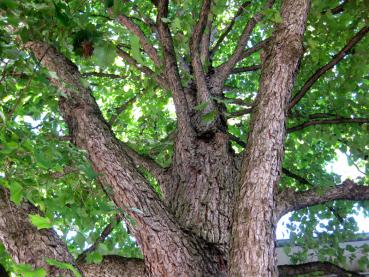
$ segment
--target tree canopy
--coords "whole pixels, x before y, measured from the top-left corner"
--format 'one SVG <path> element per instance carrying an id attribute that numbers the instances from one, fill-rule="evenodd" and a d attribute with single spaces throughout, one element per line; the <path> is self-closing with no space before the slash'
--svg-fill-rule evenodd
<path id="1" fill-rule="evenodd" d="M 81 86 L 90 88 L 101 112 L 117 138 L 125 143 L 128 149 L 146 159 L 136 167 L 162 200 L 164 193 L 152 162 L 164 169 L 171 167 L 178 123 L 181 117 L 171 78 L 178 78 L 185 89 L 193 86 L 195 81 L 200 95 L 193 108 L 194 114 L 199 114 L 198 134 L 206 136 L 209 127 L 221 112 L 233 151 L 241 156 L 247 143 L 251 115 L 255 110 L 255 99 L 259 90 L 264 47 L 268 47 L 274 28 L 284 22 L 280 12 L 281 1 L 196 0 L 170 1 L 167 12 L 163 13 L 157 25 L 157 19 L 160 9 L 156 1 L 141 0 L 121 1 L 30 0 L 26 1 L 1 0 L 0 5 L 0 186 L 8 190 L 8 200 L 19 207 L 26 200 L 39 209 L 27 217 L 38 230 L 54 228 L 65 243 L 73 257 L 99 264 L 105 256 L 114 255 L 136 258 L 143 257 L 127 221 L 131 221 L 130 213 L 114 204 L 111 196 L 114 192 L 111 187 L 101 184 L 101 175 L 91 163 L 88 151 L 76 147 L 66 122 L 61 115 L 59 98 L 70 97 L 55 82 L 71 91 L 78 90 L 53 71 L 43 66 L 43 58 L 32 52 L 28 42 L 43 42 L 71 60 L 83 78 Z M 313 189 L 318 197 L 325 195 L 330 202 L 312 206 L 297 203 L 285 209 L 291 212 L 291 245 L 284 247 L 289 254 L 292 245 L 301 245 L 301 252 L 290 254 L 294 263 L 307 262 L 307 251 L 312 248 L 321 260 L 331 262 L 344 268 L 352 261 L 345 253 L 358 251 L 369 252 L 369 245 L 359 249 L 340 247 L 340 242 L 357 237 L 357 224 L 351 215 L 360 207 L 368 217 L 368 196 L 359 191 L 355 196 L 330 197 L 328 193 L 341 183 L 340 176 L 327 170 L 327 165 L 334 161 L 338 150 L 347 154 L 349 163 L 359 168 L 364 174 L 354 182 L 358 185 L 368 185 L 369 129 L 369 35 L 368 3 L 364 0 L 329 1 L 312 1 L 303 40 L 303 54 L 300 60 L 287 112 L 282 175 L 279 185 L 281 191 L 304 193 Z M 0 262 L 8 271 L 27 276 L 45 276 L 45 270 L 14 262 L 1 244 L 0 249 Z M 201 94 L 201 80 L 205 82 L 214 74 L 225 84 L 219 94 Z M 178 72 L 168 72 L 166 64 L 172 54 L 178 65 Z M 369 255 L 364 255 L 359 264 L 362 269 L 369 268 Z M 162 41 L 167 39 L 159 28 L 170 30 L 171 42 L 163 45 Z M 60 267 L 69 265 L 50 258 L 49 264 Z M 210 5 L 206 14 L 205 2 Z M 249 31 L 243 43 L 242 37 Z"/>

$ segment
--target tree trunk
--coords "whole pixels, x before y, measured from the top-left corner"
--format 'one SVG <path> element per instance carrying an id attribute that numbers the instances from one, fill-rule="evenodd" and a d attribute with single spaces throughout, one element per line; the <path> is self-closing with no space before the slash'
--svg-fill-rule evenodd
<path id="1" fill-rule="evenodd" d="M 273 35 L 270 45 L 262 56 L 262 72 L 259 92 L 256 99 L 251 121 L 250 131 L 241 172 L 241 184 L 234 213 L 230 258 L 230 275 L 235 276 L 277 276 L 277 268 L 275 258 L 275 228 L 277 223 L 275 211 L 277 190 L 281 169 L 284 143 L 286 110 L 299 61 L 303 52 L 303 37 L 309 6 L 309 0 L 285 0 L 282 5 L 281 12 L 283 23 L 279 24 Z"/>

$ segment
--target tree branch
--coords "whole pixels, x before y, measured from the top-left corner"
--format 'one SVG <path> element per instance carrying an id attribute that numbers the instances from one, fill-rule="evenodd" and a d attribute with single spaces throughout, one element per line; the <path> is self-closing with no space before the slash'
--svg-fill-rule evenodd
<path id="1" fill-rule="evenodd" d="M 256 44 L 252 47 L 248 49 L 244 50 L 240 56 L 239 61 L 240 61 L 250 56 L 256 52 L 260 50 L 264 47 L 270 42 L 270 38 L 263 40 Z"/>
<path id="2" fill-rule="evenodd" d="M 369 123 L 369 118 L 338 118 L 334 119 L 330 119 L 314 120 L 308 121 L 299 125 L 288 128 L 287 131 L 289 133 L 301 130 L 306 128 L 310 126 L 328 124 L 328 125 L 335 124 L 340 124 L 359 123 L 357 124 L 365 123 Z"/>
<path id="3" fill-rule="evenodd" d="M 251 1 L 246 1 L 240 6 L 234 17 L 233 17 L 228 25 L 220 36 L 213 48 L 210 50 L 211 54 L 209 55 L 213 56 L 220 46 L 226 37 L 232 29 L 238 17 L 242 15 L 246 8 L 247 7 L 251 4 Z"/>
<path id="4" fill-rule="evenodd" d="M 23 201 L 20 205 L 16 205 L 9 200 L 9 191 L 0 186 L 0 239 L 10 256 L 18 263 L 29 264 L 36 268 L 44 268 L 49 276 L 62 276 L 71 277 L 75 275 L 69 270 L 57 268 L 48 264 L 46 259 L 55 259 L 59 261 L 75 265 L 74 259 L 69 252 L 65 243 L 61 240 L 53 229 L 45 229 L 39 230 L 31 224 L 28 218 L 29 214 L 33 214 L 42 215 L 39 209 L 27 201 Z"/>
<path id="5" fill-rule="evenodd" d="M 200 44 L 205 30 L 209 15 L 211 6 L 211 0 L 203 0 L 203 4 L 200 12 L 199 19 L 195 27 L 191 37 L 190 44 L 191 53 L 192 59 L 192 66 L 194 73 L 195 82 L 197 87 L 197 97 L 198 103 L 208 103 L 208 109 L 204 112 L 209 112 L 209 109 L 213 108 L 211 104 L 211 96 L 208 88 L 206 83 L 205 74 L 203 70 L 203 65 L 201 60 L 200 49 Z"/>
<path id="6" fill-rule="evenodd" d="M 150 43 L 145 36 L 141 29 L 126 16 L 124 15 L 119 15 L 117 18 L 119 22 L 123 25 L 135 35 L 139 38 L 140 43 L 143 49 L 148 55 L 154 63 L 158 68 L 161 68 L 161 63 L 160 59 L 156 50 Z"/>
<path id="7" fill-rule="evenodd" d="M 304 184 L 309 186 L 312 187 L 312 184 L 306 179 L 296 174 L 285 168 L 282 168 L 282 173 L 291 178 L 294 179 L 301 184 Z"/>
<path id="8" fill-rule="evenodd" d="M 116 122 L 120 114 L 123 112 L 138 99 L 139 96 L 142 95 L 142 92 L 135 94 L 131 99 L 130 99 L 123 103 L 122 105 L 115 109 L 115 112 L 111 117 L 108 123 L 109 123 L 110 126 L 113 126 Z"/>
<path id="9" fill-rule="evenodd" d="M 244 108 L 246 109 L 242 109 L 238 111 L 228 113 L 227 119 L 228 118 L 232 118 L 241 116 L 252 113 L 253 109 L 254 108 Z"/>
<path id="10" fill-rule="evenodd" d="M 128 76 L 113 74 L 109 73 L 97 72 L 86 72 L 81 74 L 83 75 L 81 76 L 86 77 L 92 77 L 90 76 L 98 77 L 114 79 L 126 79 L 127 77 Z"/>
<path id="11" fill-rule="evenodd" d="M 343 12 L 344 11 L 344 7 L 349 1 L 350 0 L 345 0 L 344 2 L 337 6 L 329 10 L 333 15 L 335 15 Z M 327 10 L 325 10 L 321 12 L 323 13 L 321 14 L 326 14 L 327 12 Z"/>
<path id="12" fill-rule="evenodd" d="M 113 229 L 122 219 L 121 215 L 117 214 L 119 215 L 116 215 L 113 221 L 106 226 L 96 241 L 88 248 L 81 253 L 76 260 L 77 263 L 81 263 L 85 262 L 85 260 L 88 254 L 89 254 L 96 250 L 99 245 L 99 244 L 103 243 L 108 236 L 109 236 Z"/>
<path id="13" fill-rule="evenodd" d="M 322 194 L 313 189 L 305 191 L 299 192 L 289 189 L 284 190 L 278 194 L 277 215 L 282 216 L 289 212 L 299 210 L 311 206 L 325 203 L 329 201 L 338 200 L 349 200 L 356 201 L 369 200 L 369 186 L 359 185 L 354 182 L 350 180 L 345 180 L 342 184 L 332 187 L 328 189 Z"/>
<path id="14" fill-rule="evenodd" d="M 174 48 L 172 36 L 169 28 L 168 24 L 163 21 L 164 18 L 167 18 L 168 14 L 168 8 L 169 0 L 157 0 L 153 2 L 158 10 L 156 22 L 158 29 L 159 37 L 163 51 L 164 62 L 166 75 L 168 78 L 169 84 L 173 94 L 173 98 L 176 110 L 178 121 L 179 127 L 179 131 L 186 131 L 191 130 L 189 111 L 188 105 L 182 85 L 181 80 L 178 69 L 178 65 L 176 60 L 176 56 Z"/>
<path id="15" fill-rule="evenodd" d="M 118 56 L 119 56 L 130 64 L 149 77 L 153 78 L 162 88 L 166 90 L 170 90 L 169 83 L 168 85 L 167 80 L 160 76 L 158 76 L 149 68 L 145 66 L 143 66 L 137 63 L 137 61 L 126 52 L 120 48 L 118 46 L 117 48 L 117 52 Z"/>
<path id="16" fill-rule="evenodd" d="M 290 102 L 289 106 L 289 110 L 291 110 L 305 95 L 313 85 L 322 76 L 329 70 L 339 63 L 345 56 L 349 54 L 350 50 L 369 32 L 369 26 L 365 26 L 353 37 L 350 40 L 341 50 L 338 54 L 335 55 L 332 60 L 325 65 L 320 68 L 308 79 L 300 90 L 295 95 Z"/>
<path id="17" fill-rule="evenodd" d="M 240 59 L 244 52 L 245 48 L 253 30 L 256 25 L 263 17 L 262 13 L 258 13 L 251 18 L 246 25 L 243 31 L 237 44 L 236 48 L 231 56 L 227 61 L 215 69 L 215 72 L 213 78 L 217 85 L 221 86 L 231 72 L 234 67 Z M 268 0 L 263 9 L 268 9 L 272 7 L 274 3 L 274 0 Z"/>
<path id="18" fill-rule="evenodd" d="M 282 265 L 278 266 L 279 276 L 282 277 L 286 277 L 300 275 L 311 274 L 317 272 L 321 272 L 325 274 L 335 274 L 341 277 L 360 277 L 361 275 L 355 272 L 346 270 L 343 268 L 329 262 L 311 262 L 307 263 L 294 265 Z"/>
<path id="19" fill-rule="evenodd" d="M 200 47 L 200 55 L 202 63 L 202 64 L 207 65 L 209 62 L 210 51 L 209 50 L 211 42 L 212 33 L 212 29 L 213 19 L 211 16 L 208 16 L 206 27 L 201 40 Z M 210 64 L 209 64 L 210 66 L 212 65 Z"/>
<path id="20" fill-rule="evenodd" d="M 231 74 L 235 74 L 247 72 L 257 71 L 257 70 L 261 69 L 261 65 L 259 64 L 257 65 L 256 65 L 240 67 L 232 69 Z"/>

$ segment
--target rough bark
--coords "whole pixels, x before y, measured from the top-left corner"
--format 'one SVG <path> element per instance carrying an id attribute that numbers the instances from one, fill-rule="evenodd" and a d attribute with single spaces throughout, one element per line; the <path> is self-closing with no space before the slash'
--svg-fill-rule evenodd
<path id="1" fill-rule="evenodd" d="M 295 265 L 284 265 L 278 267 L 280 277 L 290 277 L 299 275 L 303 275 L 307 276 L 307 274 L 316 273 L 320 272 L 324 274 L 325 277 L 328 274 L 335 274 L 335 276 L 344 277 L 360 277 L 361 275 L 357 273 L 350 271 L 328 262 L 312 262 L 308 263 Z"/>
<path id="2" fill-rule="evenodd" d="M 0 240 L 15 262 L 20 263 L 29 264 L 36 268 L 42 267 L 48 272 L 48 276 L 68 276 L 73 277 L 74 275 L 70 270 L 62 270 L 50 265 L 45 261 L 48 259 L 53 259 L 74 265 L 74 259 L 69 253 L 66 246 L 63 242 L 57 235 L 55 231 L 51 229 L 45 229 L 39 230 L 31 224 L 28 218 L 28 214 L 40 214 L 39 210 L 28 202 L 23 202 L 19 207 L 9 200 L 9 192 L 0 187 Z"/>
<path id="3" fill-rule="evenodd" d="M 89 153 L 89 157 L 97 173 L 101 174 L 100 181 L 110 187 L 113 193 L 111 197 L 117 206 L 125 211 L 134 222 L 128 222 L 132 231 L 140 246 L 145 257 L 145 264 L 148 274 L 156 276 L 199 275 L 217 275 L 222 269 L 218 264 L 218 256 L 201 241 L 194 238 L 183 232 L 179 225 L 144 178 L 135 168 L 133 162 L 122 147 L 122 143 L 116 139 L 110 128 L 104 119 L 89 89 L 81 85 L 81 76 L 74 64 L 59 53 L 55 48 L 40 42 L 31 42 L 26 45 L 47 69 L 56 73 L 59 79 L 52 79 L 52 84 L 64 92 L 66 96 L 60 98 L 60 110 L 69 128 L 70 134 L 75 144 Z"/>
<path id="4" fill-rule="evenodd" d="M 231 236 L 230 265 L 230 275 L 235 276 L 277 276 L 277 270 L 274 251 L 276 217 L 275 212 L 277 187 L 281 171 L 281 166 L 285 133 L 285 126 L 286 111 L 298 64 L 303 51 L 302 43 L 309 6 L 309 0 L 302 0 L 296 1 L 286 0 L 282 2 L 281 13 L 284 22 L 277 26 L 270 45 L 262 56 L 262 72 L 259 92 L 255 102 L 254 111 L 252 115 L 250 130 L 247 146 L 241 171 L 241 184 L 234 212 L 234 219 Z"/>
<path id="5" fill-rule="evenodd" d="M 324 193 L 320 193 L 313 189 L 305 191 L 297 192 L 290 189 L 286 189 L 278 194 L 278 201 L 277 212 L 279 218 L 290 211 L 299 210 L 311 206 L 325 203 L 329 201 L 338 200 L 343 200 L 360 201 L 369 199 L 369 186 L 359 185 L 354 182 L 350 180 L 345 180 L 342 184 L 328 188 Z"/>
<path id="6" fill-rule="evenodd" d="M 99 264 L 85 264 L 83 263 L 78 265 L 80 269 L 83 273 L 85 277 L 142 277 L 146 276 L 145 273 L 145 268 L 144 261 L 141 259 L 130 258 L 126 258 L 118 256 L 104 256 L 103 261 Z"/>
<path id="7" fill-rule="evenodd" d="M 103 261 L 99 264 L 87 264 L 83 261 L 76 263 L 74 259 L 69 252 L 64 242 L 61 240 L 53 229 L 44 229 L 38 230 L 31 223 L 27 217 L 31 214 L 40 214 L 39 209 L 25 200 L 19 207 L 9 200 L 9 192 L 0 187 L 0 240 L 16 263 L 29 264 L 34 268 L 44 268 L 50 277 L 57 276 L 74 277 L 75 275 L 69 270 L 62 270 L 50 265 L 45 261 L 48 259 L 53 259 L 70 264 L 76 267 L 84 277 L 92 276 L 111 277 L 127 276 L 132 277 L 141 277 L 145 276 L 145 269 L 143 259 L 126 258 L 118 256 L 104 256 Z M 8 276 L 3 274 L 0 269 L 0 276 Z"/>
<path id="8" fill-rule="evenodd" d="M 224 253 L 228 246 L 229 234 L 231 221 L 230 220 L 233 208 L 234 198 L 234 193 L 239 177 L 239 167 L 234 158 L 234 154 L 229 145 L 229 139 L 227 135 L 222 133 L 218 133 L 208 140 L 202 139 L 178 137 L 175 147 L 172 170 L 173 181 L 172 186 L 168 191 L 167 196 L 168 205 L 182 226 L 209 242 L 215 245 Z"/>

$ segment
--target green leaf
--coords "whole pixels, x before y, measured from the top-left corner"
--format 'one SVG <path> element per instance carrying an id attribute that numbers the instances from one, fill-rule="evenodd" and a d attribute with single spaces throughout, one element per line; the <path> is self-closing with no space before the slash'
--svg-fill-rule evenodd
<path id="1" fill-rule="evenodd" d="M 38 230 L 43 229 L 47 229 L 52 228 L 53 225 L 50 219 L 46 217 L 43 217 L 39 215 L 35 214 L 31 214 L 30 213 L 29 218 L 31 222 Z"/>
<path id="2" fill-rule="evenodd" d="M 23 189 L 22 185 L 21 185 L 16 181 L 12 181 L 9 187 L 10 193 L 10 198 L 15 204 L 19 205 L 21 202 L 23 198 Z"/>
<path id="3" fill-rule="evenodd" d="M 87 263 L 91 263 L 100 264 L 102 262 L 103 256 L 99 253 L 96 251 L 93 252 L 88 254 L 86 258 Z"/>
<path id="4" fill-rule="evenodd" d="M 142 64 L 144 63 L 141 55 L 140 46 L 140 41 L 138 37 L 134 35 L 131 35 L 130 39 L 131 49 L 131 53 L 133 57 L 138 63 Z"/>
<path id="5" fill-rule="evenodd" d="M 106 67 L 111 65 L 114 63 L 116 56 L 116 50 L 114 46 L 110 43 L 105 43 L 105 42 L 100 44 L 94 49 L 93 56 L 92 56 L 97 65 L 102 67 Z"/>
<path id="6" fill-rule="evenodd" d="M 203 102 L 199 104 L 194 107 L 194 110 L 199 111 L 201 111 L 207 108 L 209 104 L 208 102 Z"/>
<path id="7" fill-rule="evenodd" d="M 47 259 L 46 262 L 50 265 L 54 266 L 60 269 L 69 270 L 70 270 L 74 273 L 76 277 L 82 277 L 82 276 L 78 270 L 72 265 L 68 263 L 57 261 L 59 260 L 51 259 Z"/>
<path id="8" fill-rule="evenodd" d="M 24 277 L 43 277 L 47 275 L 47 273 L 45 269 L 41 268 L 33 269 L 31 265 L 27 264 L 16 264 L 14 267 L 14 272 Z"/>
<path id="9" fill-rule="evenodd" d="M 216 118 L 217 114 L 218 113 L 214 110 L 210 112 L 203 115 L 202 117 L 203 121 L 207 123 L 211 122 Z"/>
<path id="10" fill-rule="evenodd" d="M 163 18 L 165 17 L 161 18 L 162 22 L 166 23 L 170 23 L 172 21 L 168 18 Z"/>
<path id="11" fill-rule="evenodd" d="M 93 179 L 94 179 L 99 176 L 99 174 L 95 172 L 91 165 L 89 163 L 88 165 L 82 166 L 80 168 L 83 172 L 84 173 L 85 173 L 88 178 Z"/>

